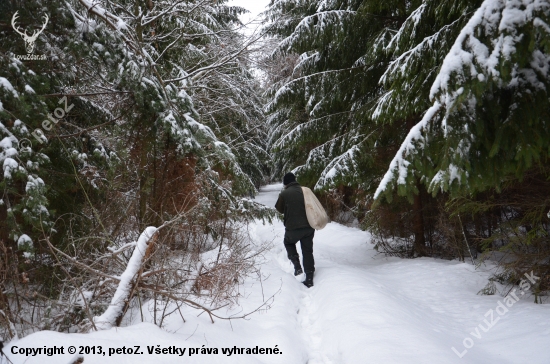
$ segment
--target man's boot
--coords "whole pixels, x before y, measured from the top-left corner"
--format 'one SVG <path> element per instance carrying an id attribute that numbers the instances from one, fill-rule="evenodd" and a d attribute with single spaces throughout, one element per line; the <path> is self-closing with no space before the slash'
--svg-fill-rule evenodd
<path id="1" fill-rule="evenodd" d="M 294 275 L 297 276 L 303 273 L 299 258 L 299 255 L 292 255 L 294 256 L 289 256 L 289 258 L 294 266 Z"/>
<path id="2" fill-rule="evenodd" d="M 309 288 L 313 286 L 313 280 L 314 272 L 306 272 L 306 277 L 304 281 L 302 282 L 305 286 Z"/>

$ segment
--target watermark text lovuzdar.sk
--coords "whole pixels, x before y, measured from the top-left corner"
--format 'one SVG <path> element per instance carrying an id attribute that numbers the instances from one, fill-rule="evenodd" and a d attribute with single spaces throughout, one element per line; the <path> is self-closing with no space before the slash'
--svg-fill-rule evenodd
<path id="1" fill-rule="evenodd" d="M 456 355 L 460 358 L 464 357 L 467 353 L 474 345 L 474 338 L 481 339 L 483 331 L 485 333 L 489 331 L 509 310 L 527 291 L 540 278 L 534 275 L 533 271 L 529 274 L 525 273 L 524 275 L 526 279 L 521 280 L 519 286 L 520 289 L 519 294 L 520 298 L 516 293 L 516 289 L 513 289 L 502 301 L 498 300 L 496 310 L 490 309 L 485 313 L 483 323 L 481 323 L 469 334 L 473 337 L 467 336 L 463 341 L 464 350 L 460 352 L 454 347 L 451 348 Z"/>
<path id="2" fill-rule="evenodd" d="M 39 36 L 44 30 L 48 24 L 49 18 L 47 14 L 44 14 L 44 22 L 39 30 L 35 30 L 31 35 L 27 34 L 26 30 L 20 28 L 17 24 L 18 15 L 18 11 L 16 11 L 12 18 L 11 24 L 16 33 L 22 36 L 25 43 L 26 55 L 16 55 L 16 58 L 20 60 L 45 60 L 47 59 L 45 55 L 39 55 L 33 54 L 35 47 L 35 43 Z"/>

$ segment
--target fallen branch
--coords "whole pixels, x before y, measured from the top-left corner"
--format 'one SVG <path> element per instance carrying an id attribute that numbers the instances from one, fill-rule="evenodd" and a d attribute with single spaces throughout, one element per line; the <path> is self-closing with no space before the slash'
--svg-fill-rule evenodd
<path id="1" fill-rule="evenodd" d="M 132 293 L 135 287 L 135 278 L 141 270 L 142 264 L 146 257 L 146 252 L 149 251 L 149 241 L 156 242 L 156 239 L 153 239 L 158 230 L 156 227 L 147 227 L 142 233 L 137 241 L 136 246 L 125 271 L 121 275 L 119 284 L 108 308 L 101 316 L 94 317 L 93 321 L 98 329 L 102 330 L 109 329 L 114 326 L 120 325 L 121 320 L 130 302 Z"/>

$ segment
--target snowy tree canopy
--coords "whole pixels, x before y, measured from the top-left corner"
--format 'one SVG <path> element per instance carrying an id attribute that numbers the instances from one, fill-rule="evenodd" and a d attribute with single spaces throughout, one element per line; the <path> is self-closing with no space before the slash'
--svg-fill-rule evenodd
<path id="1" fill-rule="evenodd" d="M 264 178 L 267 155 L 264 149 L 265 133 L 261 123 L 263 114 L 257 94 L 258 86 L 249 71 L 247 47 L 251 44 L 237 30 L 240 24 L 237 16 L 245 10 L 219 3 L 169 1 L 148 3 L 135 9 L 135 2 L 75 0 L 42 6 L 37 2 L 30 2 L 18 11 L 19 27 L 30 27 L 45 14 L 58 20 L 55 26 L 51 21 L 37 40 L 35 51 L 47 57 L 50 61 L 30 62 L 18 59 L 18 54 L 25 52 L 23 40 L 6 35 L 1 58 L 0 91 L 0 163 L 3 177 L 0 186 L 6 192 L 3 197 L 12 237 L 26 233 L 33 238 L 52 231 L 52 219 L 86 205 L 90 208 L 91 199 L 81 196 L 71 204 L 67 194 L 92 188 L 84 194 L 100 194 L 109 174 L 122 165 L 122 160 L 131 156 L 139 167 L 130 169 L 140 181 L 141 196 L 145 199 L 151 168 L 158 168 L 168 153 L 180 162 L 191 157 L 197 173 L 214 171 L 206 174 L 233 201 L 235 210 L 242 204 L 241 197 L 250 195 Z M 8 25 L 15 10 L 5 3 L 4 23 Z M 59 122 L 55 116 L 62 113 L 64 118 Z"/>
<path id="2" fill-rule="evenodd" d="M 548 96 L 550 57 L 548 50 L 550 36 L 548 23 L 550 14 L 550 5 L 545 1 L 507 1 L 487 0 L 480 6 L 461 30 L 445 59 L 430 90 L 430 98 L 433 102 L 418 124 L 413 127 L 403 142 L 376 192 L 375 198 L 383 192 L 391 193 L 392 186 L 397 186 L 400 193 L 405 193 L 418 173 L 434 194 L 439 190 L 481 190 L 489 186 L 498 186 L 508 174 L 519 176 L 543 156 L 548 156 Z"/>

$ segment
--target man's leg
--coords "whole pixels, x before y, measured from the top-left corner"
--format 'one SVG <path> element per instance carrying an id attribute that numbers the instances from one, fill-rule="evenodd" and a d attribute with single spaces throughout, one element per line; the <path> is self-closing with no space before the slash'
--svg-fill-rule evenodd
<path id="1" fill-rule="evenodd" d="M 295 269 L 294 274 L 296 276 L 303 273 L 302 267 L 301 267 L 298 253 L 296 248 L 296 244 L 298 240 L 294 237 L 292 232 L 285 230 L 284 242 L 285 248 L 287 252 L 287 256 L 293 264 Z"/>
<path id="2" fill-rule="evenodd" d="M 315 266 L 313 254 L 313 239 L 315 231 L 314 229 L 308 229 L 305 234 L 300 240 L 303 258 L 303 264 L 305 272 L 313 274 L 315 270 Z"/>

